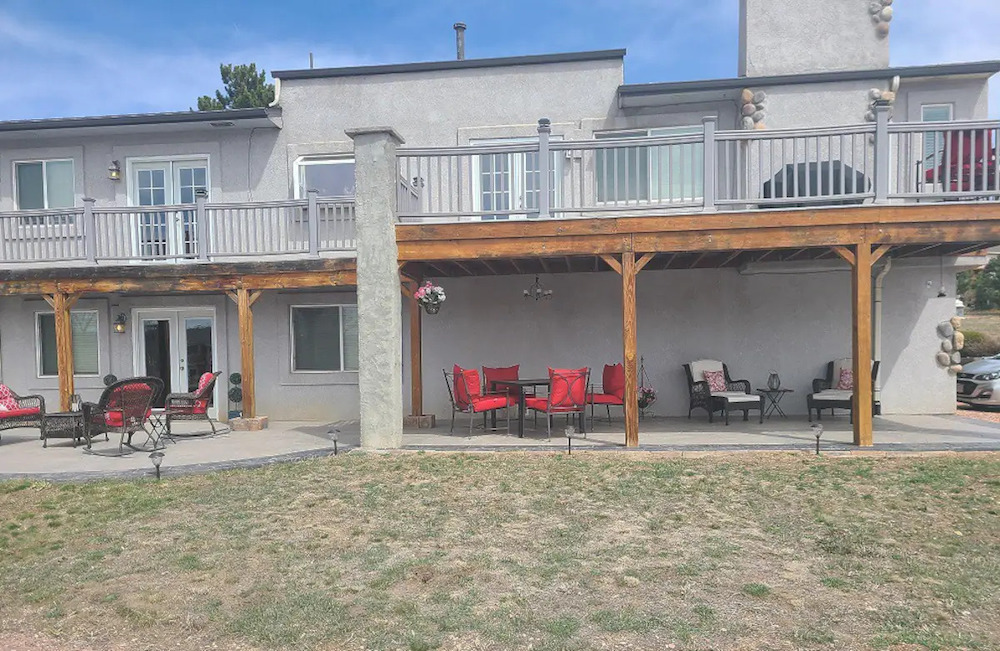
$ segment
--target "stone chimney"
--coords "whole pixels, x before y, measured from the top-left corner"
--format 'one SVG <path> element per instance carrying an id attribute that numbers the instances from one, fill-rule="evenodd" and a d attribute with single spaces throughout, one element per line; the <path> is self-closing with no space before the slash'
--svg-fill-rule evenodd
<path id="1" fill-rule="evenodd" d="M 740 0 L 739 31 L 739 75 L 748 77 L 842 70 L 867 70 L 885 68 L 889 65 L 889 28 L 894 8 L 893 0 Z"/>

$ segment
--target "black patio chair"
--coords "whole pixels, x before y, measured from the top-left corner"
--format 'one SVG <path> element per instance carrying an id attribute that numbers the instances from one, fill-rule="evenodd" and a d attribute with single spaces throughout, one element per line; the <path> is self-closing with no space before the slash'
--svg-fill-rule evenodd
<path id="1" fill-rule="evenodd" d="M 121 380 L 112 384 L 105 389 L 97 403 L 85 402 L 82 406 L 84 417 L 84 430 L 87 441 L 87 450 L 94 453 L 91 449 L 91 443 L 95 435 L 104 433 L 107 439 L 108 433 L 115 433 L 120 435 L 118 454 L 113 456 L 122 456 L 125 445 L 131 446 L 132 436 L 139 431 L 146 432 L 145 427 L 152 410 L 152 404 L 163 391 L 164 385 L 161 379 L 153 377 L 139 377 Z"/>

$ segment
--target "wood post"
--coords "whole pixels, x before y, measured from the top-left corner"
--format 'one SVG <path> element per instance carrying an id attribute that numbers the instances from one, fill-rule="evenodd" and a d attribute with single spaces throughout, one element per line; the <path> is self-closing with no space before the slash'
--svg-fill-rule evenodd
<path id="1" fill-rule="evenodd" d="M 50 296 L 44 296 L 45 300 L 52 306 L 54 313 L 60 404 L 60 411 L 69 411 L 71 403 L 71 396 L 75 392 L 74 381 L 74 366 L 72 338 L 71 309 L 79 296 L 58 292 Z"/>
<path id="2" fill-rule="evenodd" d="M 252 292 L 243 286 L 239 286 L 236 291 L 230 293 L 230 298 L 237 304 L 241 355 L 241 368 L 243 395 L 243 418 L 256 418 L 255 395 L 253 321 L 252 305 L 259 298 L 261 291 Z"/>
<path id="3" fill-rule="evenodd" d="M 852 272 L 852 307 L 853 317 L 852 340 L 852 350 L 854 389 L 853 427 L 854 441 L 855 445 L 868 447 L 873 445 L 872 329 L 872 252 L 870 243 L 862 242 L 855 247 L 855 261 Z"/>
<path id="4" fill-rule="evenodd" d="M 422 314 L 421 307 L 414 296 L 419 286 L 419 281 L 401 275 L 404 279 L 401 284 L 402 293 L 407 300 L 409 315 L 411 395 L 411 416 L 423 416 L 422 389 Z"/>
<path id="5" fill-rule="evenodd" d="M 637 319 L 635 290 L 636 286 L 636 261 L 634 252 L 630 251 L 622 254 L 621 267 L 623 298 L 623 358 L 625 377 L 624 400 L 625 428 L 626 432 L 625 443 L 627 447 L 636 447 L 638 443 L 638 393 L 637 340 Z"/>

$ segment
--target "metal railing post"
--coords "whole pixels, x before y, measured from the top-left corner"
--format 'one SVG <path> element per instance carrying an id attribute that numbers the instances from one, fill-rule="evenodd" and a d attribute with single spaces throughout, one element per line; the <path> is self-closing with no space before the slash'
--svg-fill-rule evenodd
<path id="1" fill-rule="evenodd" d="M 209 261 L 209 228 L 206 207 L 208 192 L 203 189 L 195 189 L 196 211 L 196 230 L 198 241 L 198 259 L 204 261 Z"/>
<path id="2" fill-rule="evenodd" d="M 95 198 L 84 198 L 83 226 L 84 234 L 84 240 L 86 260 L 91 264 L 96 264 L 97 233 L 96 232 L 96 218 L 93 210 L 95 203 Z"/>
<path id="3" fill-rule="evenodd" d="M 318 190 L 308 190 L 307 195 L 308 199 L 307 212 L 308 240 L 308 249 L 310 257 L 319 257 L 319 224 L 318 201 Z"/>
<path id="4" fill-rule="evenodd" d="M 874 145 L 875 164 L 874 169 L 874 204 L 887 203 L 890 190 L 890 161 L 891 157 L 890 146 L 890 138 L 888 129 L 890 106 L 889 102 L 884 100 L 878 100 L 873 104 L 876 117 L 876 129 Z"/>
<path id="5" fill-rule="evenodd" d="M 549 118 L 541 118 L 538 122 L 538 150 L 539 162 L 538 215 L 540 219 L 546 219 L 550 217 L 550 179 L 551 165 L 549 144 L 551 125 Z"/>
<path id="6" fill-rule="evenodd" d="M 707 212 L 714 212 L 716 208 L 717 175 L 716 154 L 716 139 L 717 117 L 703 117 L 703 209 Z"/>

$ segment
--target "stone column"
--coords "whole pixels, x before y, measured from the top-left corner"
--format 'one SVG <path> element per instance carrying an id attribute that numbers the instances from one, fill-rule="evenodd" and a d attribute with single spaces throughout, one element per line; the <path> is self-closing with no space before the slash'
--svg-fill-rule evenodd
<path id="1" fill-rule="evenodd" d="M 388 449 L 401 447 L 403 414 L 402 383 L 402 328 L 400 285 L 396 237 L 396 196 L 398 181 L 396 149 L 403 141 L 390 127 L 373 127 L 347 130 L 346 134 L 354 140 L 356 185 L 355 196 L 359 346 L 359 380 L 362 447 L 366 449 Z"/>

